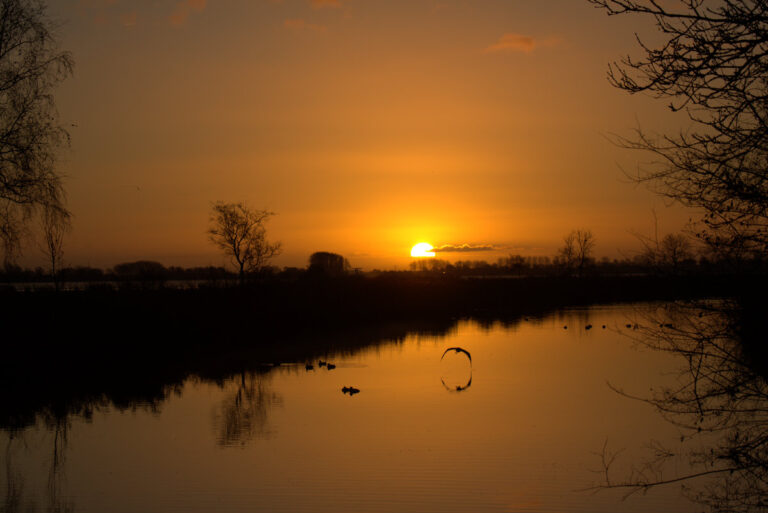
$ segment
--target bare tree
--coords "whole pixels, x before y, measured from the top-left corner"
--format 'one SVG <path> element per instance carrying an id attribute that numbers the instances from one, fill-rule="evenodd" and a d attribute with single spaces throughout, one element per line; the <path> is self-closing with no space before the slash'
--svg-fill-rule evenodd
<path id="1" fill-rule="evenodd" d="M 564 267 L 569 270 L 575 267 L 576 257 L 576 247 L 575 232 L 571 232 L 563 238 L 564 245 L 560 249 L 558 252 L 558 258 Z"/>
<path id="2" fill-rule="evenodd" d="M 50 265 L 51 276 L 56 290 L 58 291 L 60 287 L 59 275 L 63 260 L 63 251 L 64 237 L 70 226 L 70 215 L 66 210 L 52 206 L 44 207 L 41 219 L 42 219 L 43 243 L 42 249 L 47 258 Z"/>
<path id="3" fill-rule="evenodd" d="M 695 255 L 691 237 L 683 233 L 669 233 L 659 240 L 658 220 L 654 211 L 654 232 L 652 236 L 648 236 L 637 233 L 633 233 L 641 243 L 642 249 L 638 255 L 643 264 L 652 268 L 657 272 L 670 272 L 676 275 L 684 263 L 694 259 Z"/>
<path id="4" fill-rule="evenodd" d="M 281 242 L 271 243 L 267 241 L 265 223 L 274 213 L 264 210 L 253 209 L 243 202 L 235 203 L 215 202 L 213 206 L 213 211 L 210 218 L 211 225 L 208 231 L 209 239 L 217 246 L 230 256 L 239 270 L 239 280 L 242 285 L 244 281 L 246 272 L 256 272 L 262 270 L 272 258 L 281 253 Z"/>
<path id="5" fill-rule="evenodd" d="M 70 53 L 60 50 L 54 32 L 53 24 L 47 16 L 45 6 L 41 0 L 0 0 L 0 240 L 6 262 L 11 261 L 19 252 L 20 240 L 27 222 L 37 209 L 50 207 L 64 212 L 64 194 L 61 178 L 54 170 L 57 151 L 70 140 L 68 134 L 59 124 L 52 93 L 53 88 L 72 73 L 73 61 Z"/>
<path id="6" fill-rule="evenodd" d="M 768 47 L 766 43 L 768 28 L 768 4 L 763 0 L 683 0 L 673 3 L 654 0 L 587 0 L 610 15 L 638 15 L 652 18 L 664 40 L 659 47 L 648 46 L 638 38 L 643 56 L 638 59 L 627 57 L 609 67 L 608 78 L 613 85 L 630 93 L 649 93 L 659 98 L 668 98 L 671 111 L 684 111 L 694 127 L 688 132 L 655 136 L 639 129 L 632 139 L 620 138 L 618 142 L 627 147 L 650 151 L 659 158 L 655 164 L 641 169 L 634 178 L 649 185 L 656 192 L 702 211 L 703 215 L 697 224 L 697 235 L 722 256 L 737 260 L 762 255 L 768 248 Z"/>
<path id="7" fill-rule="evenodd" d="M 590 230 L 574 230 L 564 237 L 564 244 L 559 251 L 558 255 L 566 269 L 571 270 L 576 269 L 580 277 L 592 258 L 595 245 L 595 238 Z"/>
<path id="8" fill-rule="evenodd" d="M 688 237 L 683 234 L 668 234 L 661 240 L 660 249 L 660 254 L 662 262 L 670 267 L 673 273 L 679 272 L 680 268 L 685 262 L 693 259 L 694 255 L 691 243 Z"/>

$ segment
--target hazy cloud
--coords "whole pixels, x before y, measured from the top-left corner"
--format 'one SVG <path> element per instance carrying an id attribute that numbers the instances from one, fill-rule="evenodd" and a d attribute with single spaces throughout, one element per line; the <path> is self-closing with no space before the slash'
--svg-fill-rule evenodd
<path id="1" fill-rule="evenodd" d="M 310 4 L 314 9 L 329 8 L 341 8 L 342 4 L 341 0 L 310 0 Z"/>
<path id="2" fill-rule="evenodd" d="M 182 0 L 176 4 L 173 13 L 169 16 L 169 20 L 172 25 L 180 25 L 186 22 L 186 21 L 192 12 L 199 12 L 205 9 L 208 0 Z"/>
<path id="3" fill-rule="evenodd" d="M 156 15 L 155 6 L 145 5 L 150 2 L 130 2 L 123 0 L 77 0 L 77 6 L 81 14 L 90 18 L 98 25 L 104 25 L 112 23 L 118 23 L 126 27 L 133 27 L 140 23 L 148 21 L 154 21 Z M 183 25 L 193 13 L 200 12 L 206 9 L 208 0 L 156 0 L 154 3 L 160 6 L 160 12 L 166 11 L 162 16 L 172 25 Z M 138 4 L 135 8 L 131 8 L 134 4 Z"/>
<path id="4" fill-rule="evenodd" d="M 97 8 L 109 6 L 114 5 L 118 0 L 78 0 L 77 6 L 83 8 Z"/>
<path id="5" fill-rule="evenodd" d="M 322 25 L 315 24 L 307 22 L 302 19 L 286 19 L 284 23 L 284 27 L 289 30 L 298 31 L 326 32 L 326 27 Z"/>
<path id="6" fill-rule="evenodd" d="M 491 245 L 469 245 L 471 244 L 451 245 L 449 244 L 434 248 L 430 251 L 437 252 L 476 252 L 493 251 L 497 249 L 497 248 Z"/>
<path id="7" fill-rule="evenodd" d="M 446 8 L 449 5 L 445 2 L 436 1 L 432 9 L 432 14 L 438 13 L 439 12 Z"/>
<path id="8" fill-rule="evenodd" d="M 543 40 L 538 40 L 532 37 L 514 33 L 506 33 L 496 43 L 492 44 L 484 49 L 485 53 L 508 52 L 517 52 L 530 53 L 535 49 L 540 47 L 555 46 L 559 41 L 555 38 L 550 38 Z"/>

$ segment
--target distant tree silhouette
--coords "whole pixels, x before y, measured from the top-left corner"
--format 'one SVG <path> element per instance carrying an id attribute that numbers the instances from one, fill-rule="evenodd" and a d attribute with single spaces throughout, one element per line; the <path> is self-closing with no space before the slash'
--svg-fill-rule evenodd
<path id="1" fill-rule="evenodd" d="M 692 237 L 683 233 L 670 233 L 659 239 L 658 219 L 654 211 L 654 231 L 652 236 L 647 236 L 637 233 L 635 235 L 643 247 L 638 256 L 638 261 L 652 272 L 678 274 L 684 264 L 691 264 L 694 260 L 696 255 L 692 242 Z"/>
<path id="2" fill-rule="evenodd" d="M 442 259 L 432 257 L 430 258 L 420 258 L 410 264 L 410 268 L 417 271 L 437 273 L 444 273 L 453 268 L 450 262 Z M 455 267 L 461 267 L 462 262 L 457 262 Z"/>
<path id="3" fill-rule="evenodd" d="M 325 252 L 315 252 L 310 256 L 309 263 L 309 270 L 312 272 L 317 272 L 332 276 L 339 276 L 345 274 L 349 271 L 350 267 L 348 260 L 341 255 L 335 253 Z"/>
<path id="4" fill-rule="evenodd" d="M 161 287 L 167 278 L 167 270 L 161 263 L 153 261 L 137 261 L 135 262 L 122 263 L 114 266 L 113 272 L 116 278 L 123 283 L 130 286 L 137 285 L 144 287 L 157 288 Z"/>
<path id="5" fill-rule="evenodd" d="M 595 245 L 595 240 L 591 230 L 574 230 L 563 238 L 564 244 L 559 251 L 558 256 L 561 262 L 566 269 L 570 271 L 576 269 L 580 277 L 592 258 Z"/>
<path id="6" fill-rule="evenodd" d="M 64 237 L 66 232 L 69 228 L 69 214 L 62 209 L 54 205 L 51 205 L 44 208 L 41 218 L 41 222 L 43 234 L 43 251 L 47 258 L 50 265 L 51 277 L 54 283 L 55 289 L 58 291 L 60 287 L 60 273 L 62 265 Z"/>
<path id="7" fill-rule="evenodd" d="M 677 274 L 685 263 L 693 261 L 695 256 L 691 242 L 689 237 L 683 234 L 677 233 L 672 233 L 664 236 L 661 240 L 648 238 L 640 241 L 645 245 L 640 255 L 642 263 L 658 271 L 667 271 L 673 274 Z"/>
<path id="8" fill-rule="evenodd" d="M 213 204 L 210 220 L 211 225 L 208 231 L 210 241 L 223 250 L 226 255 L 230 256 L 238 268 L 240 284 L 244 282 L 246 272 L 256 272 L 262 270 L 274 256 L 280 255 L 281 249 L 281 242 L 271 243 L 267 241 L 265 223 L 274 213 L 264 210 L 254 209 L 242 202 L 236 203 L 217 202 Z"/>
<path id="9" fill-rule="evenodd" d="M 697 224 L 697 235 L 722 257 L 738 262 L 748 258 L 763 256 L 768 249 L 768 54 L 765 43 L 768 30 L 768 3 L 763 0 L 682 0 L 674 3 L 645 0 L 587 0 L 611 15 L 637 15 L 652 17 L 664 39 L 659 46 L 640 45 L 643 55 L 639 60 L 627 57 L 609 67 L 608 77 L 611 84 L 630 93 L 647 92 L 659 98 L 669 98 L 671 111 L 684 110 L 693 125 L 693 129 L 673 135 L 655 136 L 638 129 L 633 139 L 619 138 L 618 143 L 627 147 L 650 151 L 660 159 L 657 164 L 641 169 L 634 179 L 647 184 L 658 193 L 704 212 Z"/>
<path id="10" fill-rule="evenodd" d="M 59 125 L 52 93 L 53 88 L 71 74 L 74 63 L 70 53 L 60 50 L 54 32 L 53 24 L 48 17 L 43 2 L 39 0 L 0 0 L 0 240 L 5 261 L 11 261 L 18 254 L 20 238 L 31 215 L 41 208 L 58 211 L 60 216 L 68 216 L 64 203 L 64 193 L 61 178 L 54 170 L 57 151 L 68 142 L 68 132 Z"/>

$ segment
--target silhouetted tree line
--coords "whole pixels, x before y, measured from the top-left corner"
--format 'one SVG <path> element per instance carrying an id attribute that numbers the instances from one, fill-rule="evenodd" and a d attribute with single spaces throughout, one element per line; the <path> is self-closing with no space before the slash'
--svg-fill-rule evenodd
<path id="1" fill-rule="evenodd" d="M 238 275 L 222 267 L 205 266 L 186 268 L 175 266 L 166 267 L 157 262 L 149 261 L 139 261 L 118 264 L 108 270 L 87 266 L 64 267 L 58 271 L 57 277 L 60 282 L 67 283 L 111 282 L 138 283 L 145 282 L 161 284 L 174 280 L 200 280 L 209 281 L 232 280 L 236 279 Z M 52 282 L 51 270 L 39 267 L 33 269 L 21 267 L 17 265 L 7 264 L 0 271 L 0 282 L 11 283 L 43 283 Z"/>
<path id="2" fill-rule="evenodd" d="M 425 273 L 434 273 L 468 277 L 496 276 L 513 277 L 615 276 L 630 275 L 673 276 L 698 275 L 721 275 L 730 273 L 732 269 L 728 262 L 717 260 L 711 260 L 705 256 L 684 255 L 673 247 L 667 254 L 665 245 L 659 252 L 644 251 L 630 258 L 612 259 L 605 257 L 600 259 L 588 258 L 575 265 L 559 255 L 553 258 L 548 257 L 515 255 L 499 258 L 496 262 L 478 261 L 464 261 L 450 262 L 440 259 L 426 259 L 410 263 L 410 270 Z M 748 262 L 755 273 L 768 271 L 767 263 L 759 258 Z"/>
<path id="3" fill-rule="evenodd" d="M 555 257 L 511 255 L 499 258 L 494 263 L 483 260 L 463 260 L 452 262 L 437 258 L 420 259 L 411 263 L 409 272 L 464 277 L 498 277 L 513 278 L 536 277 L 651 275 L 657 276 L 720 275 L 731 273 L 732 269 L 729 261 L 711 259 L 690 250 L 689 242 L 682 236 L 672 234 L 653 244 L 650 238 L 645 248 L 630 258 L 613 259 L 589 257 L 571 261 L 559 254 Z M 56 271 L 55 280 L 58 284 L 69 284 L 73 287 L 103 284 L 120 287 L 157 288 L 174 285 L 169 282 L 189 282 L 188 286 L 225 286 L 239 283 L 239 274 L 221 266 L 202 266 L 186 268 L 178 266 L 166 266 L 154 261 L 123 262 L 107 270 L 88 266 L 64 267 Z M 342 277 L 353 273 L 370 277 L 397 272 L 387 270 L 353 271 L 347 259 L 341 255 L 327 252 L 317 252 L 312 255 L 307 268 L 267 266 L 256 272 L 244 273 L 245 281 L 296 281 L 305 276 Z M 49 267 L 25 268 L 12 264 L 7 264 L 0 269 L 0 283 L 55 283 Z M 754 273 L 768 273 L 768 261 L 756 258 L 743 262 L 742 267 Z"/>

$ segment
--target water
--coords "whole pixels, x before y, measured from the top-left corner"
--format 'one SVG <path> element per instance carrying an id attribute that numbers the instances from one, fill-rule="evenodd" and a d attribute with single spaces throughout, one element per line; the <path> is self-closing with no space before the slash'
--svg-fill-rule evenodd
<path id="1" fill-rule="evenodd" d="M 281 365 L 263 372 L 243 372 L 218 383 L 190 377 L 159 403 L 98 407 L 89 418 L 77 416 L 37 424 L 15 433 L 0 432 L 0 496 L 7 511 L 148 512 L 375 512 L 577 512 L 675 512 L 698 511 L 675 484 L 623 499 L 626 490 L 588 490 L 604 482 L 600 453 L 623 450 L 609 470 L 611 479 L 624 479 L 647 455 L 645 447 L 652 439 L 676 445 L 682 430 L 661 418 L 651 406 L 615 392 L 608 383 L 630 394 L 646 395 L 652 387 L 673 384 L 681 361 L 674 355 L 645 349 L 632 342 L 634 331 L 625 327 L 636 306 L 567 311 L 511 326 L 481 327 L 472 321 L 462 321 L 445 337 L 410 335 L 403 340 L 365 348 L 351 354 L 329 354 L 323 358 L 337 366 L 332 370 L 317 365 L 306 371 L 305 362 Z M 471 353 L 471 365 L 465 354 L 444 350 L 459 346 Z M 352 396 L 341 392 L 348 385 L 361 390 Z M 680 461 L 675 471 L 685 471 L 687 463 Z"/>

